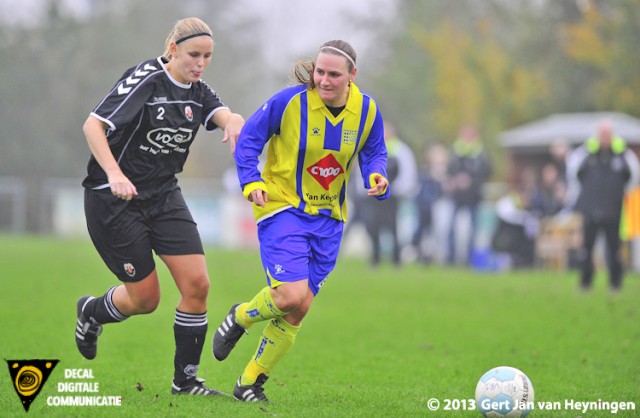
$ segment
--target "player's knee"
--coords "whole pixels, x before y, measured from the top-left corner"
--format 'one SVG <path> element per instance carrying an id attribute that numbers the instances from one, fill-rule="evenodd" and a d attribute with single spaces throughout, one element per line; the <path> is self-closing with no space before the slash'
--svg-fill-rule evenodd
<path id="1" fill-rule="evenodd" d="M 182 296 L 185 298 L 201 300 L 206 300 L 209 291 L 210 285 L 210 281 L 208 276 L 205 272 L 191 279 L 188 284 L 183 291 Z"/>
<path id="2" fill-rule="evenodd" d="M 300 290 L 296 289 L 291 291 L 278 292 L 278 295 L 274 299 L 275 304 L 281 311 L 286 312 L 290 312 L 299 309 L 305 302 L 308 290 Z"/>
<path id="3" fill-rule="evenodd" d="M 210 286 L 210 280 L 206 274 L 199 277 L 194 283 L 193 289 L 196 297 L 200 299 L 206 300 L 207 298 Z"/>
<path id="4" fill-rule="evenodd" d="M 138 314 L 146 314 L 154 312 L 157 308 L 160 301 L 160 297 L 159 293 L 154 295 L 146 295 L 143 297 L 138 298 L 133 301 L 134 303 L 135 309 Z"/>

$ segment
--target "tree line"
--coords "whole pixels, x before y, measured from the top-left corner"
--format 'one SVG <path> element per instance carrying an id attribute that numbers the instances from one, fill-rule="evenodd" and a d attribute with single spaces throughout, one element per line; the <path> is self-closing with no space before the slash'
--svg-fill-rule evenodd
<path id="1" fill-rule="evenodd" d="M 416 150 L 433 141 L 449 144 L 455 139 L 460 126 L 467 123 L 477 124 L 493 154 L 499 157 L 502 151 L 495 138 L 499 132 L 555 113 L 614 111 L 640 117 L 640 56 L 633 52 L 640 39 L 640 0 L 622 0 L 614 2 L 603 0 L 547 1 L 535 2 L 500 0 L 462 0 L 453 2 L 401 0 L 399 9 L 400 17 L 390 34 L 382 34 L 390 41 L 389 52 L 380 64 L 372 85 L 378 97 L 383 99 L 386 113 L 393 119 Z"/>

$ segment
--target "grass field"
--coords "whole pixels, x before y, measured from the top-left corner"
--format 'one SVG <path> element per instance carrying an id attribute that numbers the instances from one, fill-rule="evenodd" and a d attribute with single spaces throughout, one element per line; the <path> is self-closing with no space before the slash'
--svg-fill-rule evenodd
<path id="1" fill-rule="evenodd" d="M 595 291 L 584 295 L 576 291 L 577 272 L 522 272 L 483 274 L 460 269 L 411 265 L 398 269 L 386 266 L 371 270 L 364 260 L 343 258 L 316 300 L 291 353 L 280 364 L 265 387 L 270 404 L 245 404 L 231 400 L 170 396 L 173 348 L 173 315 L 178 294 L 164 266 L 159 266 L 163 292 L 157 312 L 104 328 L 97 359 L 88 362 L 77 353 L 73 337 L 76 298 L 84 294 L 100 295 L 114 282 L 89 242 L 8 236 L 0 237 L 0 353 L 4 360 L 27 359 L 60 359 L 28 413 L 23 410 L 7 369 L 0 373 L 0 417 L 65 417 L 406 417 L 480 417 L 478 411 L 442 410 L 448 399 L 472 399 L 478 378 L 493 366 L 509 365 L 525 371 L 535 387 L 535 401 L 562 402 L 559 411 L 534 410 L 529 417 L 640 417 L 640 277 L 628 273 L 623 292 L 615 297 L 607 292 L 605 272 L 597 274 Z M 232 252 L 211 248 L 207 254 L 212 282 L 209 311 L 209 337 L 232 303 L 251 297 L 264 283 L 256 252 Z M 59 383 L 65 382 L 64 369 L 91 369 L 94 379 L 74 381 L 99 383 L 99 396 L 122 396 L 122 407 L 48 407 L 50 397 L 84 394 L 58 393 Z M 206 343 L 199 375 L 212 387 L 229 392 L 256 345 L 261 326 L 239 342 L 238 346 L 225 362 L 218 362 L 212 357 L 210 340 Z M 637 409 L 613 414 L 606 410 L 584 412 L 566 407 L 565 400 L 585 402 L 634 402 Z M 426 407 L 430 398 L 439 399 L 441 408 L 433 412 Z"/>

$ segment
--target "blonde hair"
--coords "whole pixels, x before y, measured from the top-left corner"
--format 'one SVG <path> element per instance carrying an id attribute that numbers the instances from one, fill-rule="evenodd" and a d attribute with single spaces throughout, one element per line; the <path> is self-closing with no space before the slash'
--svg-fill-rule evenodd
<path id="1" fill-rule="evenodd" d="M 340 40 L 333 40 L 324 43 L 319 49 L 319 52 L 342 56 L 347 60 L 349 72 L 354 70 L 356 62 L 356 53 L 352 46 L 347 42 Z M 314 88 L 313 74 L 315 69 L 315 60 L 311 59 L 301 60 L 294 63 L 293 68 L 292 80 L 294 84 L 301 85 L 305 85 L 310 88 Z"/>
<path id="2" fill-rule="evenodd" d="M 211 30 L 207 24 L 199 18 L 191 17 L 192 18 L 187 18 L 177 21 L 167 37 L 165 43 L 165 49 L 163 56 L 170 60 L 172 58 L 170 50 L 170 45 L 186 37 L 198 34 L 208 35 L 213 38 Z"/>

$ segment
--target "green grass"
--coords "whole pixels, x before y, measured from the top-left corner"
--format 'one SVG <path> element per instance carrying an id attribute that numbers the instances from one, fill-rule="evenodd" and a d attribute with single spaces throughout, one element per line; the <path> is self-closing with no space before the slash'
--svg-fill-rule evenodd
<path id="1" fill-rule="evenodd" d="M 540 271 L 485 274 L 459 269 L 410 265 L 398 270 L 385 265 L 373 271 L 364 260 L 342 258 L 312 307 L 291 353 L 282 361 L 265 387 L 271 404 L 244 404 L 230 400 L 170 396 L 173 349 L 173 316 L 178 294 L 166 269 L 159 263 L 163 298 L 156 313 L 137 317 L 119 325 L 106 325 L 95 361 L 84 360 L 76 351 L 73 335 L 76 299 L 83 294 L 100 295 L 115 282 L 89 242 L 43 238 L 0 236 L 0 354 L 3 359 L 60 359 L 26 416 L 6 370 L 0 373 L 0 416 L 61 417 L 193 417 L 200 416 L 223 417 L 477 417 L 477 411 L 428 411 L 428 399 L 472 399 L 478 378 L 490 368 L 505 364 L 524 370 L 533 382 L 536 401 L 632 401 L 640 409 L 640 277 L 628 273 L 623 292 L 615 297 L 608 295 L 605 272 L 598 272 L 594 292 L 584 295 L 576 291 L 577 273 Z M 209 337 L 232 303 L 250 298 L 264 285 L 257 253 L 228 251 L 212 248 L 207 253 L 212 286 L 209 301 Z M 103 396 L 122 396 L 122 407 L 47 407 L 48 396 L 58 396 L 57 383 L 65 381 L 64 369 L 91 368 Z M 229 392 L 256 345 L 261 326 L 256 326 L 225 362 L 217 362 L 210 353 L 210 340 L 206 343 L 200 371 L 209 386 Z M 530 417 L 612 417 L 608 411 L 561 411 L 533 410 Z M 617 417 L 640 417 L 640 410 L 613 414 Z"/>

